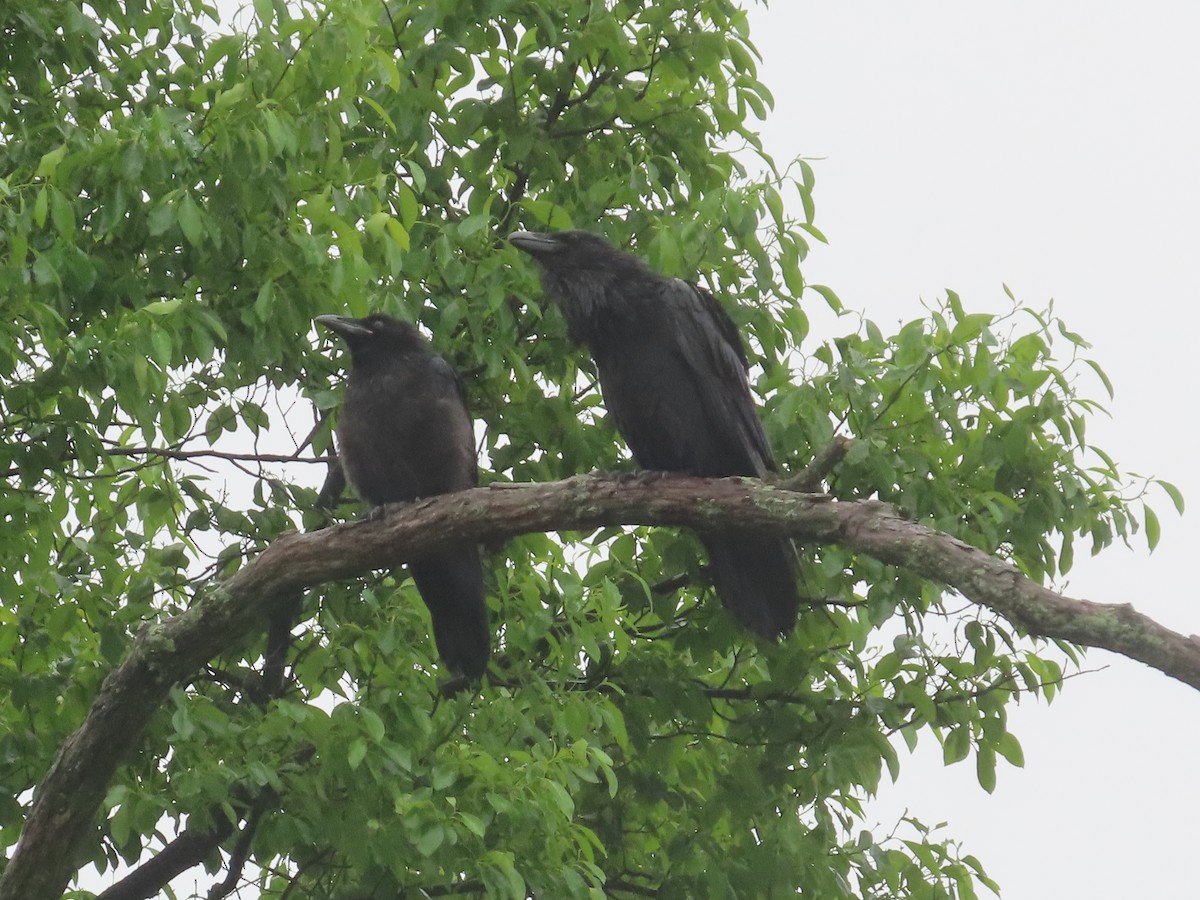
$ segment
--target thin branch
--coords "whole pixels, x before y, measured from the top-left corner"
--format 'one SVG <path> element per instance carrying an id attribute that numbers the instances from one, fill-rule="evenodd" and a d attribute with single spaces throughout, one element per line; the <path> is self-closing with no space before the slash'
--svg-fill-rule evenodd
<path id="1" fill-rule="evenodd" d="M 237 842 L 231 854 L 226 876 L 223 881 L 212 886 L 208 894 L 208 900 L 222 900 L 236 890 L 246 863 L 250 854 L 250 846 L 266 806 L 266 796 L 259 798 L 246 818 Z"/>
<path id="2" fill-rule="evenodd" d="M 145 447 L 114 447 L 104 451 L 111 456 L 148 456 L 166 458 L 180 461 L 203 458 L 209 458 L 232 462 L 283 463 L 327 463 L 329 459 L 325 456 L 303 457 L 297 453 L 287 454 L 235 453 L 212 450 L 181 450 Z"/>
<path id="3" fill-rule="evenodd" d="M 297 453 L 289 454 L 234 453 L 212 450 L 185 450 L 145 447 L 111 447 L 104 450 L 105 455 L 113 457 L 145 457 L 178 460 L 216 459 L 236 464 L 241 462 L 262 463 L 328 463 L 328 457 L 303 457 Z M 100 478 L 111 477 L 115 474 L 126 474 L 149 465 L 151 463 L 142 463 L 137 466 L 122 470 L 118 473 L 107 472 L 86 476 L 90 478 Z M 0 477 L 12 477 L 21 473 L 19 465 L 0 472 Z M 71 451 L 59 457 L 60 462 L 77 459 L 77 455 Z"/>
<path id="4" fill-rule="evenodd" d="M 296 457 L 308 447 L 309 447 L 317 435 L 325 425 L 330 415 L 329 410 L 318 412 L 315 423 L 303 440 L 297 444 L 294 456 Z"/>
<path id="5" fill-rule="evenodd" d="M 778 485 L 784 489 L 808 493 L 817 493 L 821 491 L 823 481 L 846 456 L 853 444 L 853 439 L 837 434 L 798 474 L 778 482 Z"/>

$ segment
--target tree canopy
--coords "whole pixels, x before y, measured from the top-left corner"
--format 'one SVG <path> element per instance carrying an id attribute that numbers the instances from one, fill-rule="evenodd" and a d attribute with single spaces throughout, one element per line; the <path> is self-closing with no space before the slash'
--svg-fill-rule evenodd
<path id="1" fill-rule="evenodd" d="M 973 758 L 982 787 L 995 788 L 998 757 L 1020 766 L 1021 744 L 1007 729 L 1006 705 L 1021 693 L 1053 698 L 1076 646 L 1033 639 L 1026 632 L 1119 648 L 1188 681 L 1199 669 L 1183 644 L 1158 663 L 1145 621 L 1050 603 L 1039 621 L 988 597 L 1053 584 L 1075 558 L 1142 532 L 1153 547 L 1160 528 L 1145 491 L 1085 436 L 1107 377 L 1051 308 L 974 312 L 954 292 L 891 335 L 861 315 L 835 340 L 810 337 L 806 305 L 842 306 L 832 288 L 807 283 L 800 270 L 817 230 L 811 165 L 770 159 L 754 130 L 771 107 L 741 7 L 727 0 L 255 1 L 235 30 L 201 0 L 32 2 L 0 8 L 0 291 L 7 314 L 0 329 L 0 844 L 7 853 L 0 898 L 56 897 L 84 867 L 77 896 L 144 897 L 199 862 L 210 875 L 200 893 L 341 898 L 426 895 L 968 897 L 992 883 L 967 847 L 912 818 L 886 836 L 864 829 L 864 805 L 884 775 L 901 775 L 900 741 L 939 740 L 948 763 Z M 482 488 L 469 506 L 386 549 L 404 509 L 364 525 L 334 525 L 361 512 L 350 496 L 331 513 L 317 509 L 340 395 L 340 368 L 313 317 L 379 309 L 418 323 L 463 377 L 478 430 L 484 484 L 506 485 L 633 469 L 600 400 L 593 369 L 504 235 L 517 228 L 599 230 L 667 274 L 698 280 L 716 295 L 745 335 L 765 425 L 783 471 L 803 478 L 776 488 L 691 485 L 692 502 L 664 508 L 672 486 L 626 483 L 631 500 L 599 499 L 575 482 L 544 488 Z M 767 647 L 737 629 L 712 595 L 693 533 L 656 524 L 761 515 L 802 537 L 804 610 L 790 639 Z M 483 539 L 496 659 L 478 690 L 448 690 L 403 554 L 457 528 Z M 285 661 L 267 659 L 267 621 L 282 609 L 298 619 Z M 854 530 L 850 514 L 912 524 L 873 543 Z M 33 873 L 31 860 L 66 820 L 57 864 Z M 943 545 L 990 557 L 965 556 L 961 572 L 934 552 Z M 56 795 L 58 777 L 84 777 L 88 789 Z M 540 507 L 561 517 L 512 525 Z"/>

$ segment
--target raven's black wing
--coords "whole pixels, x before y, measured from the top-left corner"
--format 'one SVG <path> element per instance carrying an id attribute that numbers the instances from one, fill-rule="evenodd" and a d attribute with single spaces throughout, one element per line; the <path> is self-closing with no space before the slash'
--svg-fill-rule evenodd
<path id="1" fill-rule="evenodd" d="M 595 357 L 606 405 L 639 464 L 648 469 L 684 472 L 706 476 L 761 475 L 773 468 L 772 457 L 747 382 L 746 359 L 734 324 L 711 296 L 685 281 L 659 278 L 624 286 L 610 312 L 603 331 L 588 338 Z"/>
<path id="2" fill-rule="evenodd" d="M 437 402 L 441 407 L 449 434 L 447 449 L 451 456 L 448 462 L 454 471 L 452 489 L 462 489 L 478 485 L 478 468 L 474 429 L 466 403 L 466 389 L 457 371 L 441 356 L 431 355 L 429 362 Z"/>
<path id="3" fill-rule="evenodd" d="M 748 382 L 748 359 L 735 323 L 707 290 L 679 279 L 668 279 L 663 282 L 661 299 L 674 326 L 669 350 L 692 374 L 712 437 L 731 448 L 730 471 L 704 474 L 743 474 L 760 476 L 776 467 Z"/>

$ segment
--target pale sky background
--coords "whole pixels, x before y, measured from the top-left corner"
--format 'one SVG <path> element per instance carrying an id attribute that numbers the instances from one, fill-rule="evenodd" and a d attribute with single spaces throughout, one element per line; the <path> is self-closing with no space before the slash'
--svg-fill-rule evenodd
<path id="1" fill-rule="evenodd" d="M 1184 2 L 1013 2 L 984 4 L 928 0 L 901 3 L 780 0 L 751 14 L 753 39 L 764 57 L 759 75 L 775 95 L 776 109 L 760 131 L 778 163 L 803 154 L 817 171 L 816 222 L 831 242 L 816 247 L 803 267 L 807 280 L 831 285 L 845 302 L 885 327 L 915 318 L 949 286 L 976 312 L 1007 309 L 1002 283 L 1035 309 L 1054 297 L 1057 313 L 1086 338 L 1117 389 L 1110 419 L 1094 419 L 1087 434 L 1128 470 L 1173 480 L 1194 509 L 1200 502 L 1193 414 L 1200 326 L 1200 219 L 1200 4 Z M 993 796 L 977 786 L 973 759 L 946 769 L 935 741 L 926 739 L 870 809 L 869 824 L 889 825 L 906 810 L 929 826 L 943 821 L 1014 900 L 1200 897 L 1194 861 L 1200 846 L 1200 693 L 1126 658 L 1091 650 L 1084 667 L 1106 670 L 1071 680 L 1052 705 L 1026 701 L 1010 713 L 1010 727 L 1025 747 L 1024 770 L 1000 762 Z M 1154 554 L 1114 547 L 1095 559 L 1079 553 L 1065 593 L 1102 602 L 1128 602 L 1178 631 L 1200 634 L 1200 611 L 1192 566 L 1200 539 L 1195 512 L 1177 518 L 1165 496 L 1153 498 L 1165 532 Z M 814 341 L 850 329 L 827 316 L 814 320 Z"/>

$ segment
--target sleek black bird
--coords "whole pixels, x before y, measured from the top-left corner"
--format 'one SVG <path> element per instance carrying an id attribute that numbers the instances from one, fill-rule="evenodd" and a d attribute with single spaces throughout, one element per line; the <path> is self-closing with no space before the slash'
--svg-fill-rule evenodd
<path id="1" fill-rule="evenodd" d="M 516 231 L 507 239 L 538 262 L 544 290 L 562 310 L 571 340 L 586 345 L 595 360 L 606 405 L 640 467 L 712 477 L 741 475 L 761 477 L 776 467 L 749 388 L 747 356 L 734 322 L 709 292 L 692 283 L 658 275 L 637 257 L 619 250 L 598 235 L 582 231 L 543 233 Z M 726 608 L 748 629 L 772 641 L 794 629 L 798 606 L 794 550 L 789 540 L 777 534 L 740 530 L 707 531 L 700 536 L 708 552 L 714 584 Z"/>
<path id="2" fill-rule="evenodd" d="M 377 313 L 361 319 L 329 315 L 318 316 L 315 321 L 339 334 L 349 347 L 352 362 L 337 431 L 341 463 L 348 481 L 362 498 L 374 506 L 470 489 L 479 483 L 473 428 L 465 405 L 461 383 L 452 367 L 434 352 L 414 325 Z M 454 672 L 476 679 L 485 671 L 490 652 L 490 632 L 484 598 L 481 562 L 477 544 L 456 544 L 409 563 L 413 578 L 431 614 L 434 636 L 442 661 Z"/>

